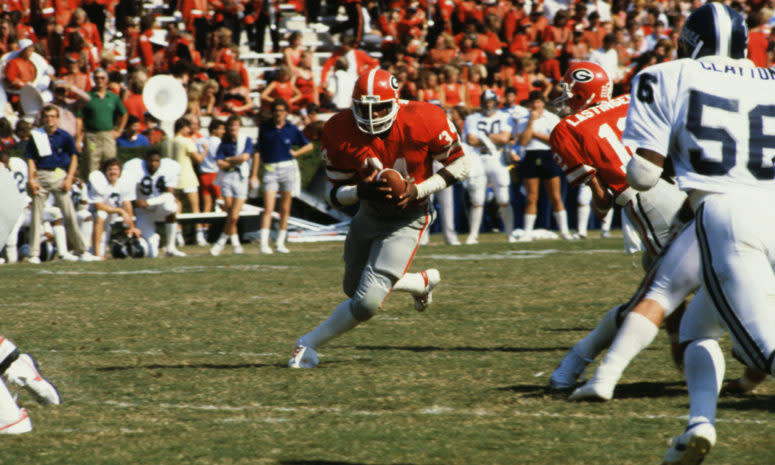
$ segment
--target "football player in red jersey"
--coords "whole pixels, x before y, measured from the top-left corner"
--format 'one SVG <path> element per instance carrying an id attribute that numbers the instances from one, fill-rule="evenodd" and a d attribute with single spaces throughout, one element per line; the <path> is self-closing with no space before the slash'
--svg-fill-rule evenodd
<path id="1" fill-rule="evenodd" d="M 418 273 L 407 273 L 422 234 L 431 225 L 433 214 L 427 197 L 466 177 L 467 164 L 455 129 L 442 109 L 430 103 L 398 100 L 399 85 L 395 77 L 385 70 L 372 68 L 359 76 L 354 88 L 352 109 L 340 112 L 326 122 L 322 137 L 322 156 L 330 183 L 329 200 L 333 206 L 342 207 L 360 202 L 358 211 L 353 219 L 346 239 L 344 253 L 345 268 L 343 287 L 348 298 L 336 307 L 331 316 L 314 330 L 299 338 L 289 364 L 292 368 L 310 368 L 318 365 L 317 348 L 374 316 L 392 290 L 410 292 L 415 300 L 415 308 L 422 312 L 430 302 L 432 290 L 440 280 L 438 270 L 431 269 Z M 376 180 L 376 175 L 382 168 L 394 168 L 407 179 L 406 192 L 395 198 L 384 183 Z M 433 160 L 440 162 L 445 166 L 433 174 Z"/>
<path id="2" fill-rule="evenodd" d="M 644 266 L 648 271 L 637 291 L 627 303 L 609 310 L 595 329 L 571 349 L 551 376 L 550 389 L 572 388 L 588 363 L 610 344 L 610 350 L 592 378 L 570 396 L 574 400 L 591 399 L 610 400 L 615 386 L 629 362 L 654 339 L 660 325 L 699 285 L 699 257 L 692 224 L 675 233 L 681 223 L 679 214 L 687 198 L 673 184 L 661 179 L 659 195 L 636 193 L 626 182 L 626 167 L 632 152 L 620 142 L 629 105 L 629 94 L 611 100 L 611 83 L 603 68 L 593 63 L 579 62 L 571 65 L 563 78 L 564 98 L 574 112 L 555 127 L 550 139 L 552 149 L 571 184 L 588 184 L 592 188 L 594 208 L 601 217 L 615 202 L 623 207 L 630 220 L 635 224 L 647 249 L 644 255 Z"/>

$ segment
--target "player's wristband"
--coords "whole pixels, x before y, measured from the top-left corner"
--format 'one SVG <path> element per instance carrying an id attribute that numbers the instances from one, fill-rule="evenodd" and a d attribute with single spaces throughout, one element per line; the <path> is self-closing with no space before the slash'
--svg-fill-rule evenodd
<path id="1" fill-rule="evenodd" d="M 338 186 L 334 186 L 331 190 L 329 196 L 332 206 L 339 208 L 355 204 L 359 199 L 356 185 L 340 185 Z"/>

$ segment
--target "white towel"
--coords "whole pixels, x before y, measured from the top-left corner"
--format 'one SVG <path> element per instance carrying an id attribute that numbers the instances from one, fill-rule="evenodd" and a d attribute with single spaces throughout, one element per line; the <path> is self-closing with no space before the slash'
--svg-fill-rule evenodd
<path id="1" fill-rule="evenodd" d="M 44 157 L 49 156 L 53 154 L 49 141 L 48 133 L 42 128 L 36 128 L 31 131 L 31 136 L 36 146 L 38 153 L 40 157 Z"/>

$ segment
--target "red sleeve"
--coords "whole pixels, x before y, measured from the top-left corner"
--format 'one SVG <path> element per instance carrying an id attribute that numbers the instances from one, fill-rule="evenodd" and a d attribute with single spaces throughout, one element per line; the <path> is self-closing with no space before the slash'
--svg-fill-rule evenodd
<path id="1" fill-rule="evenodd" d="M 17 89 L 21 87 L 13 82 L 19 79 L 21 74 L 18 66 L 16 60 L 11 60 L 6 66 L 5 71 L 4 69 L 5 78 L 11 83 L 11 87 Z"/>
<path id="2" fill-rule="evenodd" d="M 451 124 L 444 110 L 433 104 L 426 104 L 428 107 L 423 109 L 428 147 L 428 151 L 434 159 L 446 165 L 463 156 L 463 153 L 457 132 Z"/>
<path id="3" fill-rule="evenodd" d="M 154 60 L 153 57 L 153 50 L 152 45 L 146 36 L 141 36 L 140 41 L 140 54 L 144 66 L 149 69 L 152 69 Z"/>
<path id="4" fill-rule="evenodd" d="M 359 177 L 359 173 L 366 156 L 364 152 L 367 147 L 363 147 L 356 153 L 352 153 L 353 145 L 350 138 L 342 136 L 351 133 L 352 128 L 348 126 L 348 116 L 343 112 L 335 115 L 326 122 L 323 128 L 321 140 L 321 157 L 324 164 L 328 179 L 331 183 L 336 185 L 357 183 Z"/>
<path id="5" fill-rule="evenodd" d="M 595 168 L 586 164 L 582 155 L 583 149 L 578 140 L 575 133 L 571 128 L 567 121 L 563 120 L 555 127 L 550 136 L 550 145 L 554 154 L 555 161 L 562 169 L 569 183 L 574 186 L 586 183 L 596 172 Z"/>

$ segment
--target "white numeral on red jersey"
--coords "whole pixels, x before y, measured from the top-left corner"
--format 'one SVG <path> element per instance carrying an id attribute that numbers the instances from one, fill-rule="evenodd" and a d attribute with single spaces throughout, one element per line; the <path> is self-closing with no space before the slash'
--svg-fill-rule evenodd
<path id="1" fill-rule="evenodd" d="M 630 153 L 620 140 L 620 136 L 613 130 L 609 124 L 604 123 L 599 127 L 598 136 L 601 138 L 606 140 L 614 151 L 622 163 L 621 168 L 624 173 L 626 173 L 626 167 L 631 157 Z M 620 133 L 624 130 L 625 124 L 625 118 L 619 118 L 616 125 Z"/>

